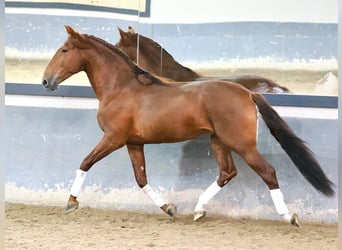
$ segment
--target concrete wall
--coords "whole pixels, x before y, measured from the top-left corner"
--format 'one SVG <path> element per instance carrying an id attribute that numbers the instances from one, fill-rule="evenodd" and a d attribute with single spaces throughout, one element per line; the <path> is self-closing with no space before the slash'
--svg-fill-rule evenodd
<path id="1" fill-rule="evenodd" d="M 4 117 L 5 91 L 4 84 L 5 78 L 4 74 L 5 54 L 4 49 L 5 45 L 4 32 L 5 28 L 4 21 L 4 2 L 1 2 L 0 5 L 0 137 L 2 142 L 4 139 Z M 5 194 L 4 185 L 1 184 L 0 189 L 0 222 L 4 226 L 5 216 L 4 206 Z M 4 183 L 4 169 L 5 163 L 4 165 L 5 160 L 4 159 L 5 155 L 3 149 L 5 148 L 3 142 L 0 145 L 0 183 Z M 0 249 L 4 248 L 4 239 L 5 231 L 2 225 L 0 228 Z"/>
<path id="2" fill-rule="evenodd" d="M 6 106 L 6 136 L 5 140 L 6 150 L 6 201 L 45 204 L 64 205 L 77 168 L 82 160 L 96 144 L 102 135 L 96 121 L 96 109 L 26 107 L 22 106 Z M 147 172 L 150 184 L 166 199 L 178 205 L 180 213 L 191 213 L 201 192 L 217 178 L 218 170 L 206 136 L 191 141 L 172 144 L 146 145 Z M 95 165 L 88 174 L 85 184 L 85 190 L 79 198 L 81 205 L 126 209 L 136 209 L 146 211 L 159 211 L 137 187 L 126 149 L 122 148 Z M 259 131 L 259 149 L 267 160 L 276 168 L 280 184 L 290 208 L 296 211 L 303 220 L 337 222 L 337 197 L 327 198 L 321 195 L 308 184 L 270 134 L 261 120 Z M 268 190 L 265 185 L 238 156 L 234 156 L 239 173 L 208 206 L 208 212 L 232 216 L 245 216 L 278 219 L 270 199 Z M 320 109 L 278 108 L 281 114 L 293 114 L 297 113 L 297 117 L 286 116 L 285 119 L 295 132 L 309 144 L 330 179 L 337 185 L 337 109 Z M 50 103 L 65 102 L 67 98 L 50 98 Z"/>
<path id="3" fill-rule="evenodd" d="M 275 62 L 286 62 L 303 61 L 307 62 L 327 60 L 337 61 L 337 0 L 303 1 L 295 1 L 271 0 L 263 1 L 262 7 L 252 0 L 238 1 L 229 1 L 217 0 L 214 5 L 211 1 L 167 1 L 152 1 L 150 7 L 150 16 L 144 17 L 112 13 L 81 11 L 52 10 L 27 8 L 6 8 L 6 56 L 36 56 L 49 56 L 59 47 L 66 37 L 64 25 L 70 25 L 82 32 L 96 35 L 113 43 L 117 42 L 119 38 L 116 26 L 126 29 L 130 25 L 143 34 L 151 37 L 162 45 L 179 61 L 185 63 L 214 62 L 228 62 L 232 60 L 254 60 L 266 59 Z"/>
<path id="4" fill-rule="evenodd" d="M 242 21 L 247 22 L 281 22 L 304 23 L 337 23 L 338 16 L 337 9 L 338 0 L 315 0 L 317 1 L 303 0 L 299 1 L 293 0 L 265 0 L 261 1 L 247 0 L 229 0 L 231 1 L 221 0 L 206 1 L 190 0 L 186 1 L 178 0 L 168 1 L 170 0 L 159 0 L 157 1 L 151 0 L 151 17 L 143 18 L 142 22 L 163 23 L 204 23 L 227 22 L 238 22 Z"/>

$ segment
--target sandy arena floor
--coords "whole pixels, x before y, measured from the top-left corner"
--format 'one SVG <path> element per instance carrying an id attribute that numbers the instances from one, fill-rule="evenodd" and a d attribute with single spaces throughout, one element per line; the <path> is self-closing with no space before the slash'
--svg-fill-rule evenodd
<path id="1" fill-rule="evenodd" d="M 175 221 L 162 214 L 154 214 L 87 208 L 81 208 L 72 214 L 65 214 L 64 208 L 56 207 L 33 206 L 17 204 L 6 204 L 5 211 L 6 215 L 5 224 L 5 245 L 6 249 L 128 249 L 180 249 L 184 250 L 201 249 L 228 249 L 249 250 L 253 249 L 260 250 L 274 249 L 281 250 L 289 249 L 304 250 L 334 250 L 338 248 L 338 237 L 337 224 L 322 224 L 304 223 L 299 229 L 279 221 L 224 218 L 211 215 L 196 223 L 192 221 L 192 215 L 180 215 Z"/>

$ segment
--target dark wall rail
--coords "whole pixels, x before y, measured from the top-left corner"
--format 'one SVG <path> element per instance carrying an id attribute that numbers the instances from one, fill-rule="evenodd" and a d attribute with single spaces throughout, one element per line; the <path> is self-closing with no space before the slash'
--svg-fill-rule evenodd
<path id="1" fill-rule="evenodd" d="M 15 95 L 31 95 L 52 96 L 75 97 L 91 98 L 95 98 L 95 94 L 90 86 L 60 86 L 58 91 L 46 91 L 41 85 L 37 84 L 6 83 L 5 88 L 5 93 Z M 318 96 L 308 95 L 286 94 L 263 94 L 271 104 L 275 106 L 286 106 L 309 107 L 332 108 L 338 108 L 338 96 Z"/>

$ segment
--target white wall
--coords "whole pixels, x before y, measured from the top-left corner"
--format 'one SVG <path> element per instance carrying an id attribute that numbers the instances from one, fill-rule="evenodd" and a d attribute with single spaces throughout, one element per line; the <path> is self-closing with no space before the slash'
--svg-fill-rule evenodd
<path id="1" fill-rule="evenodd" d="M 4 3 L 2 0 L 0 3 L 0 142 L 1 140 L 0 147 L 0 203 L 0 224 L 4 226 L 4 221 L 5 217 L 4 212 L 4 200 L 5 192 L 3 182 L 4 184 L 4 164 L 5 160 L 4 159 L 5 155 L 4 150 L 4 126 L 4 79 L 5 81 L 4 72 L 4 47 L 5 42 L 4 33 L 5 28 L 4 19 Z M 0 225 L 0 249 L 4 249 L 4 227 Z"/>
<path id="2" fill-rule="evenodd" d="M 291 22 L 324 23 L 338 23 L 338 0 L 228 0 L 175 0 L 151 0 L 151 18 L 144 19 L 140 20 L 144 22 L 161 23 L 195 23 L 218 22 L 233 22 L 238 21 Z"/>

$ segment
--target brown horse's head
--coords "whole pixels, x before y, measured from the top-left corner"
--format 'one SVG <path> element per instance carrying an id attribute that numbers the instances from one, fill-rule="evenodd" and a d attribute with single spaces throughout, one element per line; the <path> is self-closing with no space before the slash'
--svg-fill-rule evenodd
<path id="1" fill-rule="evenodd" d="M 175 61 L 171 55 L 166 51 L 157 43 L 151 39 L 135 32 L 133 28 L 129 26 L 127 32 L 123 31 L 122 29 L 118 28 L 120 36 L 120 40 L 116 45 L 116 47 L 122 50 L 129 56 L 132 61 L 136 62 L 140 66 L 148 71 L 163 77 L 161 73 L 161 66 L 169 66 L 170 62 L 172 65 Z M 139 56 L 138 58 L 137 51 L 139 51 Z M 139 46 L 137 45 L 139 41 Z M 165 65 L 161 64 L 165 63 Z"/>
<path id="2" fill-rule="evenodd" d="M 167 52 L 161 45 L 149 38 L 139 34 L 135 32 L 133 28 L 129 27 L 128 31 L 126 32 L 118 28 L 120 36 L 120 40 L 116 45 L 116 47 L 122 50 L 129 56 L 131 60 L 135 62 L 140 66 L 150 72 L 162 77 L 165 77 L 177 81 L 192 81 L 199 77 L 197 73 L 186 67 L 180 64 L 174 59 L 172 55 Z M 137 60 L 137 51 L 139 47 L 139 56 Z M 137 45 L 139 40 L 139 46 Z"/>
<path id="3" fill-rule="evenodd" d="M 87 40 L 85 36 L 79 33 L 74 30 L 69 26 L 64 26 L 69 36 L 63 46 L 57 50 L 53 57 L 46 68 L 44 73 L 42 83 L 45 88 L 49 90 L 53 90 L 57 89 L 58 85 L 72 75 L 79 72 L 83 69 L 83 63 L 82 58 L 79 50 L 87 47 Z"/>
<path id="4" fill-rule="evenodd" d="M 116 46 L 117 47 L 125 52 L 129 57 L 132 61 L 137 62 L 137 40 L 138 35 L 134 30 L 133 28 L 129 26 L 128 32 L 123 31 L 123 30 L 118 27 L 118 30 L 120 35 L 120 39 Z"/>
<path id="5" fill-rule="evenodd" d="M 168 65 L 170 60 L 174 60 L 172 56 L 167 53 L 160 45 L 151 39 L 135 32 L 133 28 L 129 26 L 127 32 L 123 31 L 122 29 L 118 28 L 120 36 L 120 40 L 116 45 L 116 47 L 124 51 L 128 55 L 131 60 L 135 62 L 140 66 L 148 71 L 161 76 L 161 69 L 162 63 L 161 59 Z M 139 51 L 139 56 L 137 55 L 137 51 Z M 139 46 L 137 45 L 139 41 Z"/>

